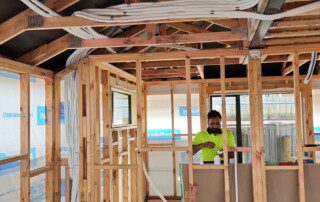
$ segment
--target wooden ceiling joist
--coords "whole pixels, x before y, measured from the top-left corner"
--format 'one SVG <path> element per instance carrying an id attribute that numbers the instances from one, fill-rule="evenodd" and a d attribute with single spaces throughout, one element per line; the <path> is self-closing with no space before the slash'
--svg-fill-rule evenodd
<path id="1" fill-rule="evenodd" d="M 320 36 L 312 36 L 314 37 L 308 36 L 310 37 L 291 37 L 283 38 L 265 39 L 263 43 L 263 44 L 267 46 L 284 45 L 302 44 L 306 44 L 319 43 L 320 41 Z"/>
<path id="2" fill-rule="evenodd" d="M 18 61 L 30 64 L 30 65 L 34 65 L 36 66 L 46 61 L 67 50 L 70 48 L 70 41 L 74 39 L 73 35 L 69 34 L 67 34 L 63 36 L 48 44 L 46 44 L 16 59 L 18 60 Z M 139 34 L 145 30 L 145 26 L 141 25 L 137 26 L 135 26 L 124 32 L 119 35 L 119 37 L 126 37 L 135 36 Z"/>
<path id="3" fill-rule="evenodd" d="M 17 36 L 25 31 L 29 30 L 32 27 L 36 27 L 36 25 L 32 24 L 32 18 L 37 15 L 37 14 L 30 9 L 28 9 L 24 11 L 4 22 L 0 24 L 0 44 L 2 44 Z M 59 12 L 80 1 L 78 0 L 66 0 L 62 1 L 52 0 L 46 0 L 45 5 L 57 12 Z"/>
<path id="4" fill-rule="evenodd" d="M 207 42 L 226 41 L 241 41 L 245 39 L 244 33 L 234 33 L 230 31 L 225 32 L 217 32 L 205 33 L 187 34 L 171 35 L 155 36 L 154 39 L 147 39 L 144 37 L 138 37 L 120 38 L 98 39 L 94 39 L 82 40 L 80 44 L 75 44 L 70 48 L 100 48 L 108 46 L 109 47 L 116 47 L 139 46 L 148 46 L 167 45 L 171 45 L 185 43 L 203 43 Z"/>
<path id="5" fill-rule="evenodd" d="M 142 67 L 145 68 L 154 68 L 173 67 L 185 67 L 185 61 L 183 60 L 175 60 L 173 61 L 160 61 L 146 62 L 142 62 Z M 217 58 L 213 59 L 199 59 L 191 60 L 191 66 L 202 65 L 219 65 L 219 59 Z M 135 63 L 119 63 L 121 64 L 117 64 L 116 66 L 123 70 L 130 69 L 135 69 Z M 239 58 L 226 58 L 226 64 L 239 64 Z"/>

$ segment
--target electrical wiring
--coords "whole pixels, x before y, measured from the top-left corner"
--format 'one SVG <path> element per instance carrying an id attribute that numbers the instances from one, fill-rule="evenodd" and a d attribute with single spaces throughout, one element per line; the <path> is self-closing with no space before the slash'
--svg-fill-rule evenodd
<path id="1" fill-rule="evenodd" d="M 184 19 L 190 19 L 197 18 L 199 19 L 216 18 L 242 18 L 264 20 L 276 20 L 281 18 L 294 16 L 320 8 L 320 1 L 311 3 L 310 4 L 277 14 L 267 15 L 251 12 L 243 11 L 251 8 L 255 6 L 259 3 L 259 0 L 241 0 L 243 1 L 227 0 L 222 1 L 218 0 L 170 0 L 172 1 L 150 2 L 146 2 L 126 4 L 122 4 L 100 9 L 85 9 L 81 11 L 76 11 L 71 15 L 98 22 L 113 23 L 120 22 L 138 22 L 155 20 Z M 109 37 L 96 32 L 90 27 L 86 27 L 84 28 L 65 28 L 64 30 L 82 39 L 96 39 L 107 38 Z M 20 0 L 24 3 L 38 14 L 44 17 L 57 17 L 61 15 L 53 11 L 37 0 Z M 90 49 L 82 49 L 73 52 L 67 62 L 67 66 L 70 65 L 80 59 L 82 59 L 92 52 Z M 176 45 L 175 48 L 182 50 L 188 50 L 181 46 Z M 110 52 L 115 53 L 111 47 L 107 48 Z M 160 44 L 158 47 L 162 47 Z"/>
<path id="2" fill-rule="evenodd" d="M 316 61 L 317 57 L 317 52 L 313 52 L 311 57 L 311 61 L 309 65 L 308 71 L 306 77 L 304 81 L 304 84 L 308 84 L 308 83 L 311 79 L 316 65 L 317 59 Z"/>

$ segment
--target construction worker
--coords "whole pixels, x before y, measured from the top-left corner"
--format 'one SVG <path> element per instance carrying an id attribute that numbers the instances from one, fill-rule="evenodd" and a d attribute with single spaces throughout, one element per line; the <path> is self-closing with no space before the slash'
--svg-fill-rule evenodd
<path id="1" fill-rule="evenodd" d="M 193 155 L 197 153 L 197 152 L 201 150 L 202 152 L 202 159 L 204 163 L 211 163 L 213 162 L 215 157 L 219 155 L 220 157 L 224 157 L 222 153 L 218 152 L 223 150 L 223 137 L 221 127 L 221 115 L 218 111 L 212 110 L 207 115 L 208 123 L 208 127 L 207 129 L 196 134 L 196 135 L 193 140 Z M 234 137 L 231 130 L 227 130 L 227 146 L 230 147 L 235 147 L 235 144 Z M 228 156 L 230 158 L 234 158 L 234 153 L 229 151 Z"/>

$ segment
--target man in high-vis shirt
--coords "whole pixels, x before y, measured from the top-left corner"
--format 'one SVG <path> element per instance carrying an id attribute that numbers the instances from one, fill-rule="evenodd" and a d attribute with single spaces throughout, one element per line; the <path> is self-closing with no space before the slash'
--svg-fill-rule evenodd
<path id="1" fill-rule="evenodd" d="M 202 150 L 202 159 L 204 163 L 211 163 L 214 161 L 214 157 L 218 155 L 221 157 L 223 157 L 223 154 L 218 154 L 218 151 L 222 151 L 223 149 L 223 136 L 221 128 L 221 114 L 217 111 L 213 110 L 209 112 L 207 116 L 208 120 L 208 127 L 207 129 L 196 134 L 196 135 L 193 140 L 193 155 L 197 153 L 198 151 Z M 235 144 L 234 137 L 231 130 L 227 130 L 227 146 L 230 147 L 235 147 Z M 229 151 L 228 156 L 230 158 L 234 158 L 234 153 Z"/>

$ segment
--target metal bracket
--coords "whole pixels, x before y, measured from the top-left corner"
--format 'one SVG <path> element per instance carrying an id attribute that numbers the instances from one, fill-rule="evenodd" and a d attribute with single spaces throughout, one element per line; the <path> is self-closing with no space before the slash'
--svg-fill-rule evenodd
<path id="1" fill-rule="evenodd" d="M 261 54 L 259 50 L 250 50 L 249 53 L 248 57 L 249 55 L 249 59 L 261 59 Z"/>
<path id="2" fill-rule="evenodd" d="M 42 27 L 44 23 L 44 18 L 42 16 L 38 15 L 31 15 L 29 16 L 28 17 L 28 28 L 33 28 Z"/>
<path id="3" fill-rule="evenodd" d="M 82 39 L 78 37 L 74 36 L 71 36 L 70 41 L 69 39 L 69 44 L 70 48 L 75 47 L 81 47 L 81 45 Z"/>

